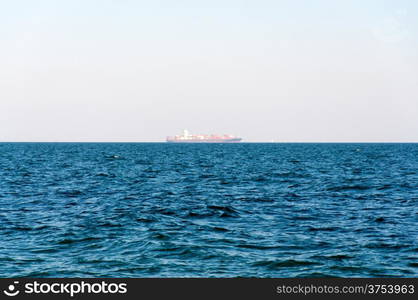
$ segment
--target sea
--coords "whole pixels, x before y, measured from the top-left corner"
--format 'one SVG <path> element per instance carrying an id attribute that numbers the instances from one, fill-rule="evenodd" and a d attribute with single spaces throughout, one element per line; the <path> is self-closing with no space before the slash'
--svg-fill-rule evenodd
<path id="1" fill-rule="evenodd" d="M 0 277 L 220 277 L 418 277 L 418 144 L 261 143 L 213 144 L 127 143 L 0 143 Z"/>

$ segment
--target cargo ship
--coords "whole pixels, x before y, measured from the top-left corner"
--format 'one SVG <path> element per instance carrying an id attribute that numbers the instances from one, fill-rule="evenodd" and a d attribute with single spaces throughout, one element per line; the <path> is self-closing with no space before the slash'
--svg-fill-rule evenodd
<path id="1" fill-rule="evenodd" d="M 230 135 L 217 135 L 213 134 L 209 135 L 203 135 L 197 134 L 199 135 L 190 134 L 187 129 L 182 131 L 184 132 L 180 135 L 178 135 L 171 137 L 167 137 L 166 142 L 175 143 L 236 143 L 241 141 L 243 139 L 238 137 Z"/>

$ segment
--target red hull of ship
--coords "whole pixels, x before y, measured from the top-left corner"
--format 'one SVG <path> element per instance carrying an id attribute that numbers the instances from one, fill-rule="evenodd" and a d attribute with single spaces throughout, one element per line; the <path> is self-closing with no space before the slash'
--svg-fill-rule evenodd
<path id="1" fill-rule="evenodd" d="M 172 143 L 237 143 L 241 141 L 241 139 L 240 138 L 230 139 L 186 139 L 173 139 L 167 138 L 167 140 L 165 141 Z"/>
<path id="2" fill-rule="evenodd" d="M 171 136 L 167 137 L 166 141 L 172 143 L 237 143 L 243 140 L 239 137 L 227 134 L 223 135 L 211 134 L 189 134 L 189 133 L 185 128 L 182 135 Z"/>

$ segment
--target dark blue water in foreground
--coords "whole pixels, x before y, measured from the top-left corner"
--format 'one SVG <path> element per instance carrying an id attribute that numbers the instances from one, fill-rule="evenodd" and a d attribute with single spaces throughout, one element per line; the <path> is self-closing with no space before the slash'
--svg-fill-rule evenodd
<path id="1" fill-rule="evenodd" d="M 309 276 L 376 277 L 384 276 L 413 277 L 418 276 L 418 144 L 115 144 L 0 144 L 0 276 L 63 277 L 279 277 Z"/>

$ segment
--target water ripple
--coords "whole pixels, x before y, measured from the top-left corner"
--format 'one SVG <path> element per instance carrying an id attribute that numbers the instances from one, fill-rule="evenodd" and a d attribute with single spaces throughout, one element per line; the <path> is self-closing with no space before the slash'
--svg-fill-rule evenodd
<path id="1" fill-rule="evenodd" d="M 0 248 L 1 276 L 6 277 L 309 277 L 409 277 L 418 275 L 417 183 L 418 175 L 418 144 L 199 144 L 4 144 L 0 145 Z"/>

